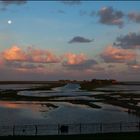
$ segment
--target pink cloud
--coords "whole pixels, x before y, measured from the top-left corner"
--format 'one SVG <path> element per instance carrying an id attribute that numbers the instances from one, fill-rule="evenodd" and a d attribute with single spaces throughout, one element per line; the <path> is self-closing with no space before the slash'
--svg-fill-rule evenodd
<path id="1" fill-rule="evenodd" d="M 51 52 L 47 50 L 45 50 L 35 49 L 31 47 L 29 48 L 28 49 L 28 53 L 29 51 L 28 55 L 30 56 L 29 59 L 30 61 L 40 63 L 58 63 L 60 61 L 58 57 L 54 56 L 56 55 Z"/>
<path id="2" fill-rule="evenodd" d="M 134 64 L 132 65 L 129 66 L 134 70 L 140 70 L 140 64 Z"/>
<path id="3" fill-rule="evenodd" d="M 102 55 L 100 55 L 102 59 L 106 62 L 115 62 L 113 63 L 117 62 L 122 63 L 135 60 L 136 58 L 136 53 L 132 50 L 128 50 L 120 48 L 116 48 L 112 46 L 109 46 L 106 48 L 105 49 L 101 54 Z"/>
<path id="4" fill-rule="evenodd" d="M 123 21 L 124 13 L 121 11 L 116 10 L 111 7 L 104 7 L 100 9 L 98 13 L 99 17 L 99 22 L 106 25 L 115 25 L 119 27 L 122 27 L 124 23 Z"/>
<path id="5" fill-rule="evenodd" d="M 21 61 L 26 62 L 41 63 L 58 63 L 59 61 L 59 60 L 53 53 L 46 50 L 37 49 L 30 47 L 26 50 L 24 50 L 17 46 L 12 46 L 12 47 L 3 51 L 2 54 L 3 59 L 7 61 Z"/>
<path id="6" fill-rule="evenodd" d="M 85 70 L 92 69 L 95 64 L 97 64 L 97 63 L 96 61 L 92 59 L 88 59 L 85 55 L 86 54 L 81 53 L 81 54 L 68 53 L 64 55 L 64 62 L 62 63 L 64 67 L 70 70 Z"/>
<path id="7" fill-rule="evenodd" d="M 10 61 L 25 61 L 29 58 L 26 57 L 28 57 L 24 51 L 18 47 L 16 46 L 14 46 L 10 48 L 5 50 L 2 52 L 2 56 L 5 60 Z"/>
<path id="8" fill-rule="evenodd" d="M 66 60 L 65 59 L 65 64 L 73 65 L 82 63 L 82 62 L 86 60 L 86 56 L 82 53 L 80 54 L 68 53 L 64 55 L 64 57 Z"/>

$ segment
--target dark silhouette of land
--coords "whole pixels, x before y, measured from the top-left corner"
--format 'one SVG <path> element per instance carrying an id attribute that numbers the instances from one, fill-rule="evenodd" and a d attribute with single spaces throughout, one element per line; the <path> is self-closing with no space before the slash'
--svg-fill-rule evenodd
<path id="1" fill-rule="evenodd" d="M 66 96 L 62 95 L 63 96 L 38 97 L 32 96 L 18 95 L 19 90 L 20 91 L 25 91 L 23 90 L 33 91 L 42 90 L 40 91 L 52 90 L 53 88 L 65 86 L 67 84 L 72 83 L 79 84 L 80 86 L 80 92 L 85 91 L 87 91 L 92 92 L 97 90 L 95 89 L 98 88 L 113 85 L 123 85 L 127 84 L 123 82 L 119 82 L 115 80 L 110 79 L 108 80 L 103 80 L 93 79 L 90 81 L 85 81 L 87 80 L 82 81 L 78 81 L 74 80 L 73 81 L 69 80 L 49 81 L 0 81 L 0 84 L 40 84 L 40 86 L 37 86 L 31 87 L 27 89 L 19 89 L 1 90 L 0 93 L 0 100 L 7 101 L 39 101 L 64 102 L 68 102 L 73 104 L 77 104 L 86 105 L 92 108 L 96 108 L 100 109 L 102 107 L 93 103 L 98 102 L 102 102 L 104 103 L 122 107 L 128 109 L 128 113 L 131 113 L 140 116 L 140 107 L 136 105 L 140 102 L 139 97 L 140 99 L 140 94 L 132 93 L 124 93 L 126 94 L 121 93 L 121 89 L 117 94 L 114 90 L 107 90 L 101 89 L 96 91 L 103 92 L 104 92 L 104 94 L 100 94 L 86 95 L 86 96 L 91 98 L 90 100 L 78 99 L 66 99 L 68 100 L 63 99 L 57 100 L 57 98 L 64 97 Z M 42 138 L 47 139 L 76 139 L 76 140 L 80 139 L 80 140 L 84 139 L 89 140 L 93 139 L 96 140 L 101 139 L 105 140 L 114 139 L 118 140 L 119 139 L 127 139 L 127 140 L 131 139 L 135 140 L 140 138 L 140 132 L 134 133 L 130 132 L 132 133 L 116 133 L 102 134 L 74 135 L 62 136 L 64 135 L 50 136 L 37 136 L 29 137 L 28 135 L 28 138 L 38 139 Z M 51 103 L 40 103 L 40 104 L 55 108 L 57 108 L 57 106 L 55 106 Z M 14 138 L 27 138 L 27 136 L 18 136 L 14 136 Z"/>
<path id="2" fill-rule="evenodd" d="M 121 139 L 126 140 L 139 140 L 140 138 L 140 133 L 138 132 L 131 132 L 127 133 L 115 133 L 99 134 L 90 134 L 74 135 L 58 135 L 42 136 L 14 136 L 0 137 L 1 138 L 6 138 L 10 139 L 8 138 L 19 139 L 32 139 L 37 140 L 35 139 L 39 140 L 41 139 L 44 140 L 42 139 L 51 140 L 60 140 L 58 139 L 63 140 L 123 140 Z"/>
<path id="3" fill-rule="evenodd" d="M 104 103 L 122 107 L 128 109 L 128 113 L 132 113 L 137 115 L 140 116 L 140 107 L 138 106 L 137 105 L 139 101 L 138 99 L 136 100 L 135 98 L 140 98 L 140 94 L 133 93 L 129 93 L 121 94 L 121 90 L 117 93 L 112 93 L 115 91 L 111 90 L 107 90 L 109 91 L 103 90 L 97 90 L 98 91 L 104 92 L 104 94 L 86 95 L 91 98 L 91 100 L 87 100 L 81 99 L 77 100 L 73 99 L 66 100 L 64 99 L 56 100 L 56 98 L 65 97 L 64 95 L 60 96 L 40 97 L 30 96 L 20 95 L 16 94 L 20 91 L 28 90 L 29 91 L 35 91 L 39 90 L 40 91 L 52 90 L 53 88 L 65 86 L 66 84 L 71 83 L 79 84 L 82 91 L 96 91 L 96 90 L 96 88 L 108 86 L 110 85 L 114 85 L 125 84 L 125 83 L 110 79 L 109 80 L 105 79 L 105 80 L 92 79 L 91 81 L 85 81 L 87 80 L 82 81 L 78 81 L 74 80 L 73 81 L 69 80 L 49 81 L 1 81 L 0 84 L 40 84 L 40 86 L 35 86 L 31 88 L 25 89 L 14 90 L 10 89 L 11 90 L 6 90 L 0 91 L 0 100 L 11 101 L 43 101 L 62 102 L 69 102 L 73 104 L 79 104 L 86 105 L 92 108 L 101 108 L 101 107 L 93 103 L 96 102 L 102 102 Z M 113 95 L 121 96 L 119 97 L 117 97 Z M 128 99 L 129 97 L 129 101 Z"/>

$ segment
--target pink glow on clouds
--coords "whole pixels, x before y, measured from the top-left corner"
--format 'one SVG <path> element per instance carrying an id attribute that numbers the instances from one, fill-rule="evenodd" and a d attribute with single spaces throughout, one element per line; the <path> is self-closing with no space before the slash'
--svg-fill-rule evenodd
<path id="1" fill-rule="evenodd" d="M 79 64 L 86 60 L 86 58 L 85 54 L 82 53 L 78 54 L 70 53 L 68 53 L 64 55 L 64 59 L 66 59 L 65 63 L 69 65 L 74 65 Z"/>
<path id="2" fill-rule="evenodd" d="M 22 49 L 21 47 L 17 46 L 13 46 L 8 49 L 3 50 L 0 54 L 0 73 L 3 73 L 2 76 L 6 75 L 8 80 L 8 78 L 12 77 L 16 77 L 17 79 L 20 77 L 23 79 L 36 78 L 45 79 L 45 77 L 55 79 L 67 78 L 68 79 L 87 79 L 93 77 L 91 76 L 98 77 L 105 77 L 110 76 L 111 78 L 114 74 L 115 76 L 114 71 L 112 74 L 106 75 L 105 71 L 106 65 L 108 62 L 115 63 L 113 64 L 116 65 L 121 66 L 121 62 L 123 64 L 127 62 L 130 62 L 136 59 L 136 53 L 132 50 L 119 48 L 111 46 L 106 47 L 104 51 L 100 54 L 101 58 L 107 63 L 99 63 L 97 62 L 93 59 L 89 59 L 84 53 L 80 53 L 78 54 L 69 52 L 63 55 L 59 56 L 58 56 L 50 51 L 37 48 L 29 47 L 26 49 Z M 136 71 L 140 69 L 140 65 L 131 65 L 132 70 Z M 10 75 L 8 76 L 7 76 L 7 72 Z M 118 64 L 115 64 L 117 62 L 119 62 Z M 27 76 L 22 76 L 25 75 Z"/>
<path id="3" fill-rule="evenodd" d="M 53 53 L 46 50 L 35 49 L 31 47 L 29 48 L 28 49 L 29 54 L 28 54 L 30 57 L 31 61 L 41 63 L 58 63 L 60 61 L 59 58 L 56 57 L 54 53 L 53 55 Z"/>
<path id="4" fill-rule="evenodd" d="M 3 51 L 2 54 L 3 59 L 7 61 L 22 61 L 27 62 L 42 63 L 55 63 L 59 62 L 59 59 L 52 53 L 46 50 L 36 49 L 30 47 L 26 50 L 25 51 L 20 48 L 21 47 L 16 46 L 12 46 L 12 47 Z"/>
<path id="5" fill-rule="evenodd" d="M 27 60 L 27 56 L 25 52 L 23 50 L 16 46 L 14 46 L 10 48 L 5 50 L 2 52 L 2 56 L 5 60 L 12 61 L 26 61 Z"/>
<path id="6" fill-rule="evenodd" d="M 35 70 L 36 72 L 40 72 L 43 73 L 48 72 L 46 65 L 46 64 L 51 63 L 56 63 L 68 65 L 77 65 L 81 64 L 85 65 L 82 63 L 88 62 L 88 60 L 85 55 L 85 54 L 82 53 L 78 54 L 71 53 L 67 53 L 61 56 L 57 56 L 51 52 L 47 50 L 42 50 L 37 48 L 29 47 L 26 49 L 22 49 L 21 47 L 17 46 L 13 46 L 9 48 L 4 50 L 0 53 L 0 65 L 2 65 L 6 68 L 9 68 L 17 70 L 21 72 L 27 72 L 25 73 Z M 49 69 L 50 73 L 52 70 L 50 67 Z M 56 65 L 51 66 L 52 67 Z M 91 64 L 91 59 L 90 62 Z M 53 69 L 54 71 L 54 68 Z"/>
<path id="7" fill-rule="evenodd" d="M 140 64 L 136 64 L 134 65 L 130 66 L 134 69 L 140 69 Z"/>
<path id="8" fill-rule="evenodd" d="M 132 61 L 136 59 L 136 53 L 132 50 L 128 50 L 120 48 L 116 48 L 112 46 L 107 46 L 109 47 L 105 48 L 105 50 L 101 53 L 101 57 L 105 60 L 103 61 L 110 62 L 119 62 Z"/>

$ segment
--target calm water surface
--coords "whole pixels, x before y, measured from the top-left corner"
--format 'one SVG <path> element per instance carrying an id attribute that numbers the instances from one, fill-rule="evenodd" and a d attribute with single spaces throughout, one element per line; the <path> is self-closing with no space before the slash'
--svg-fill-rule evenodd
<path id="1" fill-rule="evenodd" d="M 21 101 L 15 102 L 17 101 L 0 101 L 0 124 L 2 125 L 17 124 L 42 124 L 47 123 L 51 124 L 66 123 L 85 123 L 106 122 L 118 122 L 122 121 L 126 122 L 126 121 L 130 122 L 139 121 L 139 117 L 136 116 L 131 114 L 128 114 L 126 109 L 119 107 L 106 104 L 102 103 L 94 103 L 102 107 L 101 109 L 97 109 L 91 108 L 85 105 L 76 105 L 66 102 L 31 102 L 27 101 L 25 102 Z M 87 100 L 91 97 L 85 96 L 87 95 L 96 94 L 96 92 L 80 92 L 79 89 L 79 85 L 75 84 L 69 84 L 63 87 L 53 89 L 51 92 L 47 91 L 37 91 L 35 92 L 31 91 L 19 92 L 19 95 L 24 94 L 28 96 L 41 96 L 45 95 L 48 96 L 55 95 L 53 96 L 59 95 L 63 95 L 67 96 L 62 98 L 64 99 L 69 98 L 79 98 Z M 134 88 L 132 85 L 131 87 L 121 86 L 121 89 L 133 90 L 137 89 L 137 92 L 140 88 L 140 86 L 135 86 L 134 84 Z M 106 90 L 111 89 L 120 89 L 120 85 L 118 88 L 118 86 L 114 87 L 111 86 L 106 88 Z M 47 106 L 47 103 L 51 103 L 57 107 Z M 0 87 L 2 88 L 2 84 Z"/>

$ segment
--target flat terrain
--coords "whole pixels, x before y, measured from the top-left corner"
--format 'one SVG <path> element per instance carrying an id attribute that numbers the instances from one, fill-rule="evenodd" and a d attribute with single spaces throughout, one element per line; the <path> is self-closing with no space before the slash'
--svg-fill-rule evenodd
<path id="1" fill-rule="evenodd" d="M 58 139 L 63 140 L 122 140 L 120 139 L 127 140 L 139 140 L 140 138 L 140 132 L 131 132 L 127 133 L 113 133 L 101 134 L 85 135 L 62 135 L 46 136 L 16 136 L 0 137 L 1 138 L 6 138 L 21 139 L 32 139 L 37 140 L 35 139 L 39 140 L 41 139 L 44 140 L 42 139 L 53 140 L 60 140 Z"/>
<path id="2" fill-rule="evenodd" d="M 90 82 L 86 82 L 82 81 L 80 82 L 78 81 L 74 82 L 70 82 L 71 83 L 75 83 L 80 84 L 80 89 L 83 91 L 96 92 L 102 92 L 105 94 L 98 94 L 90 95 L 86 95 L 86 97 L 90 97 L 90 100 L 80 99 L 77 100 L 73 99 L 66 100 L 66 99 L 57 100 L 57 99 L 63 97 L 67 97 L 64 95 L 59 96 L 41 97 L 30 96 L 20 95 L 16 94 L 20 91 L 25 91 L 23 90 L 8 90 L 0 91 L 0 100 L 3 101 L 41 101 L 62 102 L 68 102 L 73 104 L 77 104 L 86 105 L 92 108 L 101 108 L 101 107 L 95 104 L 92 103 L 96 102 L 100 102 L 104 103 L 121 107 L 128 109 L 128 113 L 131 113 L 140 116 L 140 106 L 137 106 L 140 100 L 140 94 L 134 93 L 127 93 L 123 94 L 121 90 L 116 92 L 117 91 L 111 90 L 107 90 L 107 91 L 102 89 L 100 90 L 96 90 L 96 88 L 103 87 L 111 85 L 119 85 L 120 83 L 117 83 L 113 84 L 111 80 L 97 80 Z M 29 81 L 29 83 L 25 81 L 21 81 L 18 83 L 18 81 L 12 82 L 7 81 L 5 82 L 0 82 L 0 84 L 11 84 L 16 83 L 21 84 L 35 84 L 39 83 L 43 85 L 39 86 L 37 86 L 32 88 L 26 89 L 25 90 L 31 91 L 36 91 L 38 90 L 43 91 L 50 90 L 50 91 L 54 88 L 58 87 L 62 87 L 70 83 L 68 82 L 70 81 L 47 81 L 41 82 L 33 81 Z M 126 84 L 121 82 L 121 85 Z"/>
<path id="3" fill-rule="evenodd" d="M 139 117 L 140 115 L 140 104 L 139 106 L 140 99 L 139 88 L 133 89 L 129 88 L 124 90 L 120 88 L 116 88 L 117 85 L 117 87 L 121 87 L 120 83 L 112 84 L 105 81 L 104 80 L 102 84 L 101 81 L 93 82 L 87 82 L 79 83 L 80 86 L 81 88 L 73 92 L 68 90 L 72 88 L 72 87 L 67 86 L 67 84 L 74 84 L 69 82 L 65 82 L 61 81 L 63 82 L 42 83 L 39 86 L 37 85 L 23 89 L 2 89 L 0 92 L 0 101 L 32 101 L 38 101 L 42 108 L 49 108 L 53 109 L 59 107 L 59 105 L 55 105 L 55 102 L 58 103 L 64 102 L 76 105 L 85 105 L 91 108 L 100 109 L 104 108 L 103 107 L 100 103 L 111 105 L 119 107 L 125 108 L 125 112 L 129 112 L 126 114 L 132 114 Z M 114 133 L 116 134 L 111 133 L 110 134 L 106 134 L 86 135 L 75 135 L 71 136 L 71 135 L 64 136 L 60 135 L 54 136 L 38 136 L 32 138 L 38 139 L 42 138 L 49 139 L 87 139 L 85 140 L 92 139 L 140 139 L 140 133 Z M 64 87 L 66 86 L 66 88 L 62 89 L 53 91 L 53 88 L 60 87 Z M 111 85 L 115 85 L 115 89 L 111 88 L 106 89 L 106 86 L 113 86 Z M 13 138 L 28 138 L 26 137 L 16 136 Z M 36 94 L 38 92 L 37 96 L 31 96 L 32 94 Z M 18 106 L 19 102 L 17 102 L 15 106 Z M 49 110 L 44 110 L 41 112 L 46 112 Z M 22 94 L 18 94 L 18 92 L 21 92 L 22 90 Z M 107 115 L 108 118 L 111 115 Z M 95 115 L 94 115 L 91 120 L 92 120 Z M 45 96 L 40 96 L 40 95 L 44 95 Z M 136 129 L 139 131 L 139 128 Z M 114 132 L 112 131 L 107 131 L 110 132 Z M 26 91 L 28 91 L 27 93 L 26 95 Z M 100 92 L 102 93 L 104 94 L 100 94 Z M 78 84 L 78 83 L 73 83 L 76 84 Z M 29 94 L 30 96 L 27 95 Z"/>

